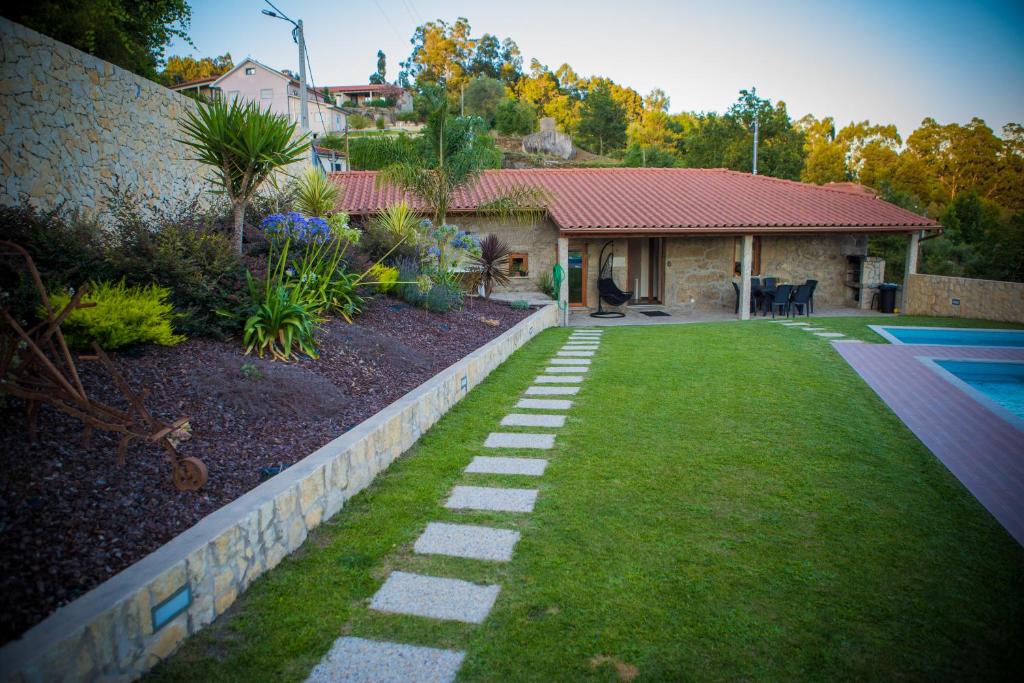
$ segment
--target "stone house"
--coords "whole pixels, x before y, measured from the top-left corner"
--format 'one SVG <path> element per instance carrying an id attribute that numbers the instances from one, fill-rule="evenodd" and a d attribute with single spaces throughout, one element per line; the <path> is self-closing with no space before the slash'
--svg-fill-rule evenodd
<path id="1" fill-rule="evenodd" d="M 934 221 L 884 201 L 855 185 L 819 186 L 721 169 L 588 168 L 580 169 L 534 169 L 486 171 L 475 185 L 456 194 L 448 221 L 478 235 L 496 233 L 511 246 L 511 291 L 536 292 L 538 277 L 559 262 L 567 275 L 562 294 L 573 308 L 597 308 L 601 251 L 617 286 L 634 294 L 628 305 L 662 305 L 679 312 L 735 309 L 739 300 L 750 301 L 750 277 L 774 277 L 794 285 L 816 279 L 815 308 L 869 307 L 871 287 L 881 283 L 885 264 L 866 256 L 869 235 L 894 232 L 908 236 L 908 270 L 915 273 L 918 241 L 925 232 L 941 229 Z M 393 187 L 376 188 L 374 172 L 350 172 L 331 176 L 342 188 L 337 206 L 359 220 L 408 197 Z M 541 215 L 529 221 L 510 224 L 477 209 L 516 185 L 542 188 L 548 197 Z M 739 317 L 747 317 L 748 307 L 739 306 Z"/>
<path id="2" fill-rule="evenodd" d="M 247 102 L 259 102 L 262 108 L 269 109 L 274 113 L 287 117 L 289 121 L 301 122 L 300 84 L 289 75 L 265 65 L 251 58 L 246 58 L 233 68 L 213 81 L 208 87 L 217 91 L 230 102 L 237 99 Z M 347 125 L 346 115 L 342 109 L 325 101 L 322 93 L 307 86 L 307 96 L 309 128 L 314 137 L 331 133 L 344 133 Z"/>
<path id="3" fill-rule="evenodd" d="M 380 84 L 328 86 L 327 91 L 336 98 L 338 106 L 353 107 L 361 108 L 366 106 L 367 101 L 392 98 L 395 103 L 392 108 L 395 113 L 410 112 L 413 108 L 413 98 L 409 92 L 398 86 L 385 83 Z"/>

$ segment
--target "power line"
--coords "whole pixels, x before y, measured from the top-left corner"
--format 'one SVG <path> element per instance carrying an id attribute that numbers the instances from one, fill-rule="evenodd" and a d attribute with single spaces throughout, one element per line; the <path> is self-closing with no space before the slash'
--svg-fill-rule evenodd
<path id="1" fill-rule="evenodd" d="M 402 37 L 383 8 L 377 0 L 373 0 L 380 13 L 397 37 L 401 39 Z"/>

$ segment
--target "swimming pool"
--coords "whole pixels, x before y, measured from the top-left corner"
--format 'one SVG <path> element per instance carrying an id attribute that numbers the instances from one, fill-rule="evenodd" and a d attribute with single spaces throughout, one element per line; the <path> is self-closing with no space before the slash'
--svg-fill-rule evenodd
<path id="1" fill-rule="evenodd" d="M 952 346 L 1016 347 L 1024 348 L 1024 330 L 1006 330 L 966 328 L 885 326 L 871 325 L 870 328 L 893 344 Z"/>
<path id="2" fill-rule="evenodd" d="M 974 397 L 992 408 L 992 404 L 998 407 L 995 412 L 1007 411 L 1018 419 L 1009 421 L 1024 426 L 1024 361 L 1003 361 L 948 359 L 929 359 L 934 366 L 940 369 L 940 375 Z"/>

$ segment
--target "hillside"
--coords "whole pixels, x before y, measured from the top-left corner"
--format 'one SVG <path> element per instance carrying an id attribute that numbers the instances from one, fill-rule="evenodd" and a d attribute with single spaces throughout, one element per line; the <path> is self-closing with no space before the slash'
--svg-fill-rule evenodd
<path id="1" fill-rule="evenodd" d="M 510 168 L 597 167 L 622 165 L 620 161 L 609 157 L 597 155 L 577 147 L 575 157 L 569 161 L 553 156 L 542 154 L 531 154 L 523 151 L 521 136 L 512 136 L 502 135 L 492 131 L 492 136 L 504 155 L 503 162 L 503 167 Z"/>

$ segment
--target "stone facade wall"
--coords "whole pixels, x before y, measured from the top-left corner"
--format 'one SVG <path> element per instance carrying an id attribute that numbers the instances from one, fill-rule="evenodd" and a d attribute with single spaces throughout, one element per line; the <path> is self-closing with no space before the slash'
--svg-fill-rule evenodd
<path id="1" fill-rule="evenodd" d="M 559 324 L 557 306 L 548 305 L 364 422 L 228 505 L 224 506 L 143 559 L 60 610 L 0 650 L 0 681 L 13 682 L 76 680 L 132 681 L 167 657 L 188 637 L 221 615 L 253 581 L 299 547 L 312 529 L 341 510 L 347 500 L 362 490 L 496 367 L 543 329 Z M 154 632 L 151 608 L 187 587 L 192 599 L 186 609 Z"/>
<path id="2" fill-rule="evenodd" d="M 454 215 L 449 217 L 449 222 L 479 237 L 495 234 L 507 243 L 512 253 L 525 253 L 528 257 L 528 277 L 512 278 L 510 285 L 506 287 L 498 287 L 495 291 L 516 292 L 539 292 L 538 279 L 542 273 L 551 273 L 552 268 L 557 261 L 557 241 L 558 231 L 554 224 L 548 219 L 523 222 L 505 222 L 492 218 L 473 215 Z"/>
<path id="3" fill-rule="evenodd" d="M 187 159 L 189 150 L 175 139 L 181 136 L 177 122 L 195 105 L 194 101 L 146 79 L 0 17 L 0 167 L 3 179 L 0 185 L 0 203 L 10 205 L 26 201 L 46 210 L 63 206 L 101 214 L 106 207 L 111 188 L 134 191 L 141 205 L 148 206 L 172 199 L 189 200 L 206 190 L 200 165 Z"/>
<path id="4" fill-rule="evenodd" d="M 904 283 L 904 313 L 910 315 L 945 316 L 1024 323 L 1024 283 L 986 280 L 919 274 L 910 274 L 908 283 Z M 956 305 L 954 299 L 960 302 Z"/>

